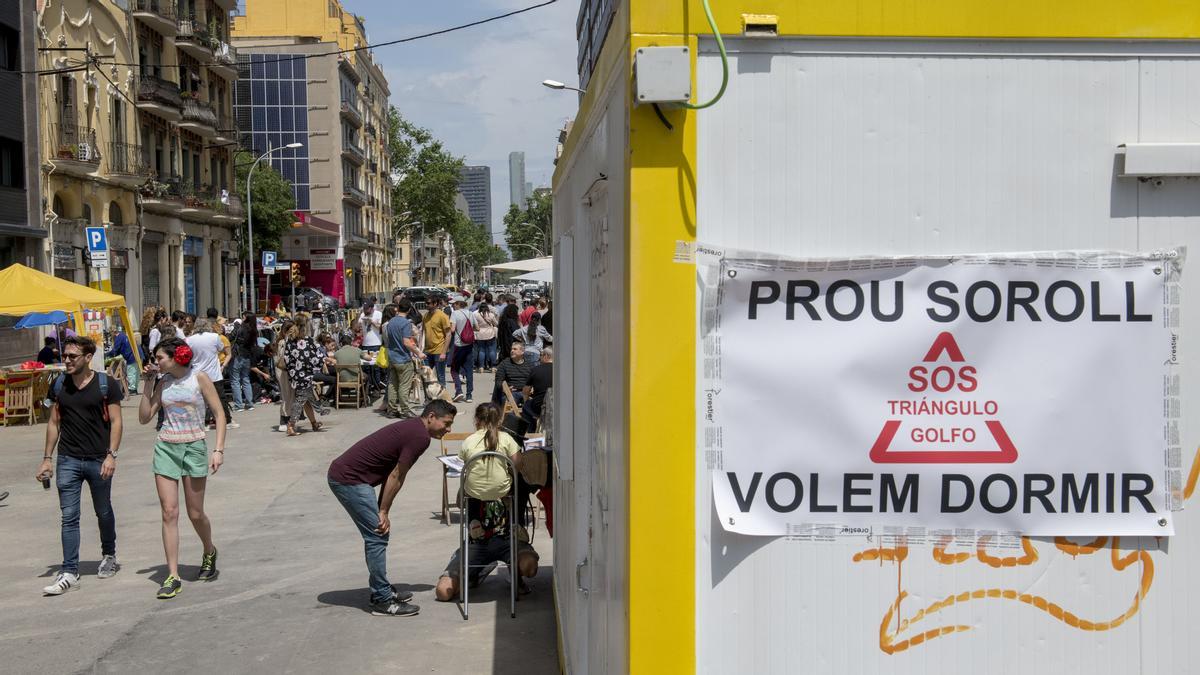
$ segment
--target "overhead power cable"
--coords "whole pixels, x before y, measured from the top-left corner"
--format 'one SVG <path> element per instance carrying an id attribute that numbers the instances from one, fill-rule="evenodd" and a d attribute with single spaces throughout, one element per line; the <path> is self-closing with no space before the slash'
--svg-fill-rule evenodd
<path id="1" fill-rule="evenodd" d="M 463 30 L 508 18 L 554 4 L 559 0 L 546 0 L 546 1 L 519 9 L 478 20 L 430 32 L 389 41 L 315 54 L 303 54 L 277 58 L 275 62 L 281 62 L 312 59 L 376 49 L 377 48 L 412 42 Z M 131 63 L 107 63 L 103 65 L 113 65 L 139 68 L 141 64 Z M 201 67 L 211 68 L 215 63 L 201 64 Z"/>

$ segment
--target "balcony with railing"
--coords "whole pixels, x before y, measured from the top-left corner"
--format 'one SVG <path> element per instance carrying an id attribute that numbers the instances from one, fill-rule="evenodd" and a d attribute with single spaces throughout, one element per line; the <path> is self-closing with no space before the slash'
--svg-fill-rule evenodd
<path id="1" fill-rule="evenodd" d="M 361 82 L 361 75 L 349 54 L 338 54 L 337 59 L 339 68 L 356 84 Z"/>
<path id="2" fill-rule="evenodd" d="M 211 105 L 196 98 L 194 92 L 190 94 L 185 93 L 183 100 L 182 119 L 179 123 L 179 127 L 192 132 L 204 138 L 215 138 L 218 122 L 216 113 Z"/>
<path id="3" fill-rule="evenodd" d="M 176 47 L 205 63 L 212 62 L 214 55 L 214 51 L 219 43 L 209 32 L 206 26 L 194 16 L 180 17 L 177 24 L 177 32 L 175 40 Z"/>
<path id="4" fill-rule="evenodd" d="M 228 80 L 233 80 L 237 78 L 237 49 L 227 43 L 218 41 L 217 46 L 214 51 L 214 60 L 209 69 Z"/>
<path id="5" fill-rule="evenodd" d="M 354 163 L 359 166 L 363 165 L 365 161 L 365 151 L 352 139 L 343 138 L 342 157 Z"/>
<path id="6" fill-rule="evenodd" d="M 50 158 L 60 171 L 77 175 L 86 175 L 94 173 L 99 167 L 101 156 L 94 129 L 75 125 L 51 124 L 50 128 L 52 144 L 47 150 Z"/>
<path id="7" fill-rule="evenodd" d="M 180 89 L 178 84 L 160 77 L 148 74 L 143 74 L 138 78 L 137 95 L 137 109 L 154 113 L 170 121 L 178 122 L 182 116 L 182 101 Z"/>
<path id="8" fill-rule="evenodd" d="M 167 37 L 174 37 L 177 32 L 176 3 L 172 0 L 134 0 L 132 4 L 132 13 L 135 19 L 142 21 L 158 32 Z"/>
<path id="9" fill-rule="evenodd" d="M 343 187 L 343 200 L 362 206 L 367 203 L 367 198 L 366 194 L 349 180 L 344 180 Z"/>
<path id="10" fill-rule="evenodd" d="M 356 102 L 343 100 L 340 106 L 341 117 L 351 123 L 354 127 L 358 128 L 362 126 L 363 120 L 361 113 Z"/>
<path id="11" fill-rule="evenodd" d="M 235 119 L 231 116 L 223 113 L 217 113 L 217 121 L 216 134 L 213 140 L 219 144 L 233 144 L 237 142 L 237 132 Z"/>
<path id="12" fill-rule="evenodd" d="M 107 171 L 111 179 L 130 185 L 139 185 L 147 181 L 153 173 L 150 166 L 149 158 L 140 145 L 116 142 L 109 142 L 107 146 Z"/>

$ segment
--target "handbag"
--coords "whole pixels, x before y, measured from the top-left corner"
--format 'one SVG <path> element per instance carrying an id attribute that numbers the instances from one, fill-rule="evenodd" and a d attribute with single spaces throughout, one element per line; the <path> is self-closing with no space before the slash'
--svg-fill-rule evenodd
<path id="1" fill-rule="evenodd" d="M 382 368 L 387 368 L 389 364 L 387 350 L 384 346 L 381 345 L 376 355 L 375 361 L 376 365 Z"/>

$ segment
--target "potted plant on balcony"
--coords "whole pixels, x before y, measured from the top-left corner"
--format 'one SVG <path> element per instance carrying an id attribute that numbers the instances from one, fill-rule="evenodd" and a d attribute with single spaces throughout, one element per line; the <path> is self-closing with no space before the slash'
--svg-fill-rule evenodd
<path id="1" fill-rule="evenodd" d="M 75 145 L 60 145 L 56 155 L 60 159 L 73 159 L 77 149 Z"/>

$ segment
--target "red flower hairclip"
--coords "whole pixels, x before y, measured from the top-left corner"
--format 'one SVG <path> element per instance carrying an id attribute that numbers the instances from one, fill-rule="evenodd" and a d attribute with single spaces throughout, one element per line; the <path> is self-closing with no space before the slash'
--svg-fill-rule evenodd
<path id="1" fill-rule="evenodd" d="M 193 357 L 193 353 L 189 346 L 185 345 L 180 345 L 175 351 L 173 359 L 178 365 L 185 366 L 189 365 Z"/>

